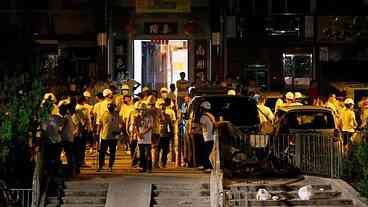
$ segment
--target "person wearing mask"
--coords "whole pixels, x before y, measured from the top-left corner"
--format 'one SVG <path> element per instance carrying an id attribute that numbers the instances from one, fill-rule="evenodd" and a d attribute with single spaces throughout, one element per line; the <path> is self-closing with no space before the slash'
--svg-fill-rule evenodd
<path id="1" fill-rule="evenodd" d="M 260 123 L 261 129 L 260 129 L 262 134 L 271 134 L 273 131 L 273 127 L 274 115 L 271 110 L 270 108 L 265 105 L 266 99 L 266 97 L 264 96 L 260 96 L 257 106 L 259 114 Z"/>
<path id="2" fill-rule="evenodd" d="M 115 104 L 117 109 L 120 110 L 122 105 L 123 105 L 123 102 L 124 96 L 129 95 L 129 86 L 127 84 L 123 84 L 121 87 L 121 93 L 115 96 Z"/>
<path id="3" fill-rule="evenodd" d="M 157 108 L 160 108 L 161 103 L 164 103 L 164 101 L 167 97 L 168 99 L 168 89 L 164 87 L 160 89 L 160 96 L 157 100 L 156 105 Z"/>
<path id="4" fill-rule="evenodd" d="M 122 122 L 122 128 L 123 142 L 126 146 L 125 150 L 128 150 L 129 142 L 129 131 L 128 133 L 129 127 L 128 122 L 129 118 L 129 114 L 133 111 L 134 111 L 134 107 L 131 96 L 128 94 L 127 94 L 123 96 L 123 102 L 119 112 L 119 115 Z"/>
<path id="5" fill-rule="evenodd" d="M 117 142 L 117 138 L 116 138 L 120 133 L 120 125 L 118 125 L 122 122 L 120 121 L 119 116 L 115 109 L 115 105 L 111 102 L 107 104 L 107 110 L 102 116 L 100 122 L 100 139 L 101 141 L 99 155 L 99 167 L 97 171 L 98 172 L 99 172 L 103 169 L 105 162 L 105 155 L 107 151 L 107 148 L 109 148 L 109 169 L 111 173 L 115 161 L 115 157 Z"/>
<path id="6" fill-rule="evenodd" d="M 170 115 L 170 109 L 168 109 L 166 104 L 164 103 L 160 103 L 161 110 L 160 123 L 159 132 L 160 130 L 160 139 L 158 151 L 158 156 L 162 152 L 160 161 L 162 169 L 163 168 L 165 168 L 167 163 L 167 158 L 169 151 L 170 147 L 170 140 L 171 140 L 173 136 L 173 132 L 174 128 L 173 127 L 173 123 L 172 119 Z"/>
<path id="7" fill-rule="evenodd" d="M 159 168 L 159 153 L 160 133 L 160 120 L 161 112 L 159 108 L 156 108 L 156 99 L 154 96 L 150 95 L 147 100 L 146 104 L 147 108 L 147 113 L 151 115 L 153 118 L 152 140 L 151 144 L 152 152 L 153 167 L 155 168 Z"/>
<path id="8" fill-rule="evenodd" d="M 143 103 L 139 103 L 137 110 L 138 111 L 138 115 L 135 120 L 134 127 L 134 133 L 137 138 L 139 148 L 140 156 L 140 164 L 142 168 L 139 172 L 147 172 L 148 170 L 149 174 L 152 170 L 152 163 L 151 150 L 153 123 L 153 117 L 148 113 L 147 112 L 145 103 L 141 102 Z"/>
<path id="9" fill-rule="evenodd" d="M 201 112 L 200 120 L 200 124 L 202 129 L 204 144 L 203 142 L 201 156 L 203 168 L 205 172 L 211 172 L 212 167 L 210 161 L 209 157 L 213 147 L 214 141 L 213 136 L 213 132 L 216 127 L 218 127 L 218 125 L 213 114 L 210 113 L 211 108 L 211 104 L 207 101 L 205 101 L 200 104 L 200 114 Z"/>
<path id="10" fill-rule="evenodd" d="M 355 117 L 354 108 L 354 103 L 353 99 L 349 98 L 346 98 L 344 102 L 345 106 L 345 108 L 342 112 L 340 118 L 340 125 L 342 133 L 343 139 L 343 143 L 345 147 L 346 152 L 350 152 L 349 151 L 351 144 L 351 138 L 354 133 L 356 128 L 357 128 L 357 122 Z"/>

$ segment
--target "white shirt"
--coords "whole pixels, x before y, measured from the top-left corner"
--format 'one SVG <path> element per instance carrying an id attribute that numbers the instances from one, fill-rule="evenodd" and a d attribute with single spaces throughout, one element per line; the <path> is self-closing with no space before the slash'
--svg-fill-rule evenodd
<path id="1" fill-rule="evenodd" d="M 202 115 L 200 119 L 200 123 L 202 128 L 203 136 L 205 142 L 212 141 L 213 141 L 213 124 L 208 115 Z"/>

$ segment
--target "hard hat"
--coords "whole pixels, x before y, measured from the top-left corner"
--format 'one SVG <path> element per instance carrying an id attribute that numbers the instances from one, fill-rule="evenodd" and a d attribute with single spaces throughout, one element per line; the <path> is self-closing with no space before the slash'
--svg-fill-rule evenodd
<path id="1" fill-rule="evenodd" d="M 160 93 L 166 92 L 167 93 L 168 93 L 168 89 L 164 87 L 160 89 Z"/>
<path id="2" fill-rule="evenodd" d="M 121 88 L 121 90 L 129 90 L 129 85 L 127 84 L 123 84 Z"/>
<path id="3" fill-rule="evenodd" d="M 144 88 L 143 86 L 142 92 L 146 92 L 150 91 L 149 87 L 145 86 Z"/>
<path id="4" fill-rule="evenodd" d="M 47 93 L 45 94 L 43 99 L 46 100 L 50 99 L 51 101 L 55 103 L 57 100 L 56 101 L 56 96 L 52 93 Z"/>
<path id="5" fill-rule="evenodd" d="M 344 104 L 350 104 L 354 105 L 354 100 L 350 98 L 346 98 L 344 102 Z"/>
<path id="6" fill-rule="evenodd" d="M 201 103 L 200 107 L 204 108 L 205 109 L 210 110 L 211 108 L 211 104 L 207 101 L 205 101 Z"/>
<path id="7" fill-rule="evenodd" d="M 91 93 L 89 91 L 85 91 L 83 94 L 84 97 L 91 97 Z"/>
<path id="8" fill-rule="evenodd" d="M 293 100 L 294 98 L 294 94 L 291 92 L 287 92 L 285 96 L 287 100 L 288 99 Z"/>
<path id="9" fill-rule="evenodd" d="M 113 94 L 111 90 L 109 89 L 104 89 L 103 92 L 103 96 L 106 97 L 109 95 L 112 95 Z"/>
<path id="10" fill-rule="evenodd" d="M 227 95 L 235 96 L 236 95 L 236 91 L 234 89 L 230 89 L 229 91 L 228 89 Z"/>
<path id="11" fill-rule="evenodd" d="M 295 92 L 294 95 L 295 99 L 298 99 L 303 97 L 303 95 L 299 92 Z"/>
<path id="12" fill-rule="evenodd" d="M 152 95 L 150 95 L 147 99 L 146 103 L 149 105 L 152 104 L 150 105 L 154 105 L 156 102 L 156 98 Z"/>

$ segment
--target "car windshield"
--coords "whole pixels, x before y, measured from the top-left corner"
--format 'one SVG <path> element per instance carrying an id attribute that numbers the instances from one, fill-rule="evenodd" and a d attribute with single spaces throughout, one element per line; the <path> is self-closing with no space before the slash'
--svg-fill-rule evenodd
<path id="1" fill-rule="evenodd" d="M 333 129 L 335 128 L 333 115 L 332 114 L 327 112 L 313 111 L 299 111 L 297 112 L 291 112 L 288 116 L 288 124 L 290 129 Z"/>
<path id="2" fill-rule="evenodd" d="M 217 117 L 222 116 L 225 121 L 230 121 L 234 124 L 240 126 L 252 126 L 259 123 L 258 113 L 256 103 L 251 99 L 247 97 L 210 97 L 207 99 L 211 104 L 211 112 Z"/>

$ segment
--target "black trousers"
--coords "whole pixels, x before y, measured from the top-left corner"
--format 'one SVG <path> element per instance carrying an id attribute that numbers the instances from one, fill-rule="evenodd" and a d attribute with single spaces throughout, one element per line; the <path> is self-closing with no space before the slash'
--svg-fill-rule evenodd
<path id="1" fill-rule="evenodd" d="M 203 155 L 204 157 L 203 145 L 204 143 L 203 136 L 198 134 L 195 134 L 191 136 L 193 140 L 192 139 L 193 151 L 193 155 L 192 153 L 193 159 L 193 167 L 197 167 L 201 165 L 203 165 L 203 159 L 204 161 Z"/>
<path id="2" fill-rule="evenodd" d="M 206 141 L 208 142 L 204 142 L 202 146 L 202 151 L 203 153 L 202 158 L 202 162 L 204 169 L 212 169 L 212 167 L 209 157 L 212 151 L 213 146 L 214 142 L 212 141 Z"/>
<path id="3" fill-rule="evenodd" d="M 99 157 L 99 168 L 102 169 L 105 163 L 105 155 L 107 151 L 107 148 L 109 148 L 109 154 L 110 152 L 109 159 L 109 167 L 112 168 L 115 161 L 115 159 L 117 140 L 115 139 L 108 139 L 104 140 L 101 140 L 100 146 Z"/>
<path id="4" fill-rule="evenodd" d="M 44 157 L 46 165 L 46 171 L 50 174 L 48 175 L 53 176 L 57 175 L 59 169 L 61 165 L 60 158 L 61 148 L 61 144 L 59 143 L 51 143 L 50 141 L 46 141 L 45 144 L 45 155 Z"/>
<path id="5" fill-rule="evenodd" d="M 160 137 L 158 153 L 159 156 L 162 152 L 160 162 L 162 167 L 165 167 L 167 163 L 167 159 L 169 151 L 170 145 L 170 137 Z"/>
<path id="6" fill-rule="evenodd" d="M 140 158 L 140 162 L 141 166 L 143 169 L 143 171 L 152 170 L 152 166 L 151 149 L 151 145 L 149 144 L 139 144 Z"/>

